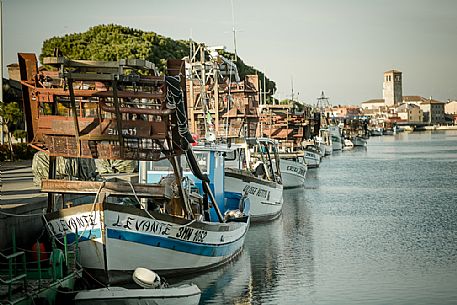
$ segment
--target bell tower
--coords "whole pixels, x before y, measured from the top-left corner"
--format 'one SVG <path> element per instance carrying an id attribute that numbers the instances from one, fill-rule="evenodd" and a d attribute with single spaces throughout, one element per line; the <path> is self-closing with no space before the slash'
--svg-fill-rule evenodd
<path id="1" fill-rule="evenodd" d="M 392 70 L 384 72 L 383 91 L 383 96 L 384 102 L 386 106 L 398 106 L 402 101 L 402 72 L 395 70 Z"/>

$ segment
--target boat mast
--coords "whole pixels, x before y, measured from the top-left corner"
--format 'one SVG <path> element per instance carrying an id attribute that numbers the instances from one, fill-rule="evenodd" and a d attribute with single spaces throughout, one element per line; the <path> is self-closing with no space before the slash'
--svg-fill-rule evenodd
<path id="1" fill-rule="evenodd" d="M 232 26 L 233 38 L 234 48 L 235 60 L 235 64 L 237 61 L 237 53 L 236 36 L 235 22 L 234 11 L 233 0 L 231 0 L 232 18 Z"/>

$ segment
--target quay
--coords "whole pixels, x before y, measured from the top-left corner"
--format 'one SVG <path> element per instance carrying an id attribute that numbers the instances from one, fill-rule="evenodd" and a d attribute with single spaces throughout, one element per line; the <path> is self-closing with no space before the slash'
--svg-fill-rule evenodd
<path id="1" fill-rule="evenodd" d="M 33 179 L 31 160 L 26 161 L 8 162 L 0 162 L 0 169 L 1 186 L 0 191 L 0 232 L 2 232 L 0 240 L 0 249 L 4 249 L 11 246 L 12 228 L 20 228 L 20 230 L 16 230 L 16 236 L 19 243 L 26 245 L 32 243 L 35 237 L 39 236 L 43 228 L 43 221 L 41 217 L 35 215 L 42 214 L 43 209 L 47 207 L 47 194 L 41 193 L 39 187 L 34 184 Z"/>

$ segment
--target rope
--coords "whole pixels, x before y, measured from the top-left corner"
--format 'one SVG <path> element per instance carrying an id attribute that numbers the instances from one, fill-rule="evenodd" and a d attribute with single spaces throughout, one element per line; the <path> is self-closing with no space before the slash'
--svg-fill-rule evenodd
<path id="1" fill-rule="evenodd" d="M 176 115 L 178 123 L 178 132 L 183 142 L 179 146 L 182 150 L 187 151 L 189 148 L 189 143 L 194 142 L 189 132 L 188 128 L 187 115 L 185 107 L 184 109 L 183 92 L 180 83 L 181 79 L 181 75 L 176 76 L 166 76 L 165 78 L 167 86 L 169 90 L 167 90 L 166 100 L 167 102 L 166 107 L 170 109 L 176 109 Z"/>
<path id="2" fill-rule="evenodd" d="M 44 214 L 43 213 L 42 217 L 46 224 L 46 228 L 51 237 L 53 237 L 57 242 L 63 246 L 66 246 L 59 239 L 49 228 L 49 223 L 46 218 Z M 92 204 L 91 211 L 90 210 L 91 216 L 93 216 L 92 214 L 94 211 L 95 206 L 97 202 L 97 200 L 102 189 L 105 185 L 106 180 L 103 180 L 95 196 L 94 201 Z M 80 241 L 89 224 L 88 225 L 88 221 L 82 231 L 83 233 L 79 236 L 76 231 L 75 233 L 78 237 L 77 240 Z M 69 246 L 73 245 L 76 241 L 76 238 L 72 243 L 66 245 Z"/>
<path id="3" fill-rule="evenodd" d="M 20 217 L 35 217 L 44 215 L 44 213 L 38 214 L 14 214 L 2 211 L 2 209 L 0 209 L 0 214 L 7 215 L 5 216 Z"/>
<path id="4" fill-rule="evenodd" d="M 137 195 L 132 183 L 129 180 L 128 182 L 132 190 L 135 197 L 139 204 L 146 213 L 150 218 L 155 220 L 155 216 L 154 218 L 149 212 L 146 207 L 140 200 Z"/>

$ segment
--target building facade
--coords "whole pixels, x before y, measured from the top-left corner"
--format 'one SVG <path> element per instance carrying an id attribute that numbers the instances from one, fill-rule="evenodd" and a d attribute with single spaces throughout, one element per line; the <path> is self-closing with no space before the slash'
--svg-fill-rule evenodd
<path id="1" fill-rule="evenodd" d="M 423 113 L 422 109 L 418 106 L 414 104 L 410 104 L 404 103 L 397 108 L 397 112 L 398 116 L 401 120 L 401 121 L 409 123 L 422 123 L 423 121 Z"/>
<path id="2" fill-rule="evenodd" d="M 398 106 L 402 101 L 402 72 L 395 70 L 392 70 L 384 72 L 383 91 L 383 96 L 384 102 L 386 106 Z"/>
<path id="3" fill-rule="evenodd" d="M 457 114 L 457 100 L 451 101 L 449 100 L 444 106 L 444 110 L 446 114 Z"/>
<path id="4" fill-rule="evenodd" d="M 445 123 L 445 116 L 444 107 L 445 103 L 430 98 L 430 99 L 424 101 L 420 104 L 420 108 L 423 110 L 424 114 L 424 122 L 431 124 L 441 124 Z"/>

